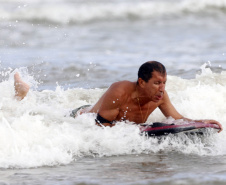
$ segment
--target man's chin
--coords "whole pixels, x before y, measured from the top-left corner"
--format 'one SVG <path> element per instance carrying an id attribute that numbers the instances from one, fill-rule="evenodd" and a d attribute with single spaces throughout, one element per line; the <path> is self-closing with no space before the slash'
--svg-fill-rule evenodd
<path id="1" fill-rule="evenodd" d="M 157 103 L 161 100 L 157 99 L 152 100 L 153 102 Z"/>

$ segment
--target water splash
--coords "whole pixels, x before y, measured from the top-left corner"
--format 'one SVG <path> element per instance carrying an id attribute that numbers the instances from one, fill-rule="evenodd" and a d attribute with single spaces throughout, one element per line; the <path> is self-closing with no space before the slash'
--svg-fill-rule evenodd
<path id="1" fill-rule="evenodd" d="M 67 164 L 77 160 L 78 158 L 86 156 L 93 156 L 98 157 L 107 156 L 137 154 L 148 153 L 156 153 L 161 151 L 168 152 L 174 151 L 185 154 L 206 155 L 225 155 L 226 151 L 224 145 L 226 136 L 224 131 L 219 134 L 215 134 L 207 133 L 206 137 L 201 138 L 184 135 L 165 137 L 159 140 L 158 138 L 148 138 L 140 134 L 139 127 L 130 123 L 119 122 L 115 127 L 111 128 L 107 127 L 103 128 L 96 126 L 94 120 L 96 114 L 84 114 L 74 119 L 68 116 L 71 110 L 81 105 L 88 104 L 94 104 L 106 90 L 104 89 L 79 89 L 77 88 L 64 90 L 61 86 L 57 86 L 55 90 L 46 90 L 39 92 L 32 89 L 23 101 L 18 101 L 14 99 L 13 78 L 13 72 L 9 75 L 9 79 L 0 83 L 0 90 L 1 94 L 0 101 L 0 167 L 5 168 L 24 168 L 44 166 L 52 166 L 60 164 Z M 203 70 L 202 74 L 194 79 L 188 80 L 183 79 L 173 76 L 168 76 L 167 89 L 172 102 L 178 111 L 186 117 L 193 119 L 215 119 L 219 121 L 224 125 L 226 121 L 225 111 L 226 77 L 226 73 L 216 74 L 202 66 Z M 166 119 L 157 108 L 149 117 L 148 122 L 161 121 L 173 121 L 169 119 Z M 27 74 L 26 69 L 17 69 L 22 73 L 22 77 L 32 84 L 36 85 L 33 78 Z"/>

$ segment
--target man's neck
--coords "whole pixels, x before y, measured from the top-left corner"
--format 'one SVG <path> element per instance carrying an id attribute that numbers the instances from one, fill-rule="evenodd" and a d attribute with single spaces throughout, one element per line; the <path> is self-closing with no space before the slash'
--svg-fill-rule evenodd
<path id="1" fill-rule="evenodd" d="M 141 89 L 140 87 L 136 82 L 135 89 L 134 101 L 141 106 L 142 106 L 150 102 L 150 100 L 147 96 L 146 97 L 142 91 L 142 87 Z"/>

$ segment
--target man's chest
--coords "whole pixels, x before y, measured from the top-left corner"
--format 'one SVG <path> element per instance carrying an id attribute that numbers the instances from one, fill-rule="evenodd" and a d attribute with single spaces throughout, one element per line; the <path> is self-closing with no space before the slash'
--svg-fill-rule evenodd
<path id="1" fill-rule="evenodd" d="M 149 116 L 158 106 L 156 103 L 152 103 L 152 102 L 143 106 L 141 106 L 133 104 L 126 104 L 120 107 L 119 113 L 117 117 L 117 120 L 126 120 L 137 123 L 142 123 L 146 122 L 146 121 Z"/>

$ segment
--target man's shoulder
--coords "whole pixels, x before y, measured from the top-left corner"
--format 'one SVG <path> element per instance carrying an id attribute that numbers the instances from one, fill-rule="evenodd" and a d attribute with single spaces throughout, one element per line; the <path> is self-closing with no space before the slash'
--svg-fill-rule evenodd
<path id="1" fill-rule="evenodd" d="M 111 88 L 114 88 L 120 90 L 128 90 L 128 88 L 131 89 L 134 87 L 134 82 L 126 81 L 118 81 L 120 82 L 116 82 L 111 85 Z"/>
<path id="2" fill-rule="evenodd" d="M 123 95 L 127 94 L 131 91 L 133 90 L 134 86 L 134 82 L 126 81 L 118 81 L 120 82 L 116 82 L 111 85 L 110 90 L 115 92 L 115 93 Z"/>
<path id="3" fill-rule="evenodd" d="M 167 91 L 165 90 L 164 92 L 163 99 L 159 101 L 158 105 L 159 107 L 166 104 L 170 103 L 170 101 Z"/>

